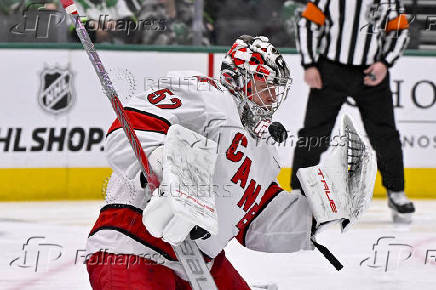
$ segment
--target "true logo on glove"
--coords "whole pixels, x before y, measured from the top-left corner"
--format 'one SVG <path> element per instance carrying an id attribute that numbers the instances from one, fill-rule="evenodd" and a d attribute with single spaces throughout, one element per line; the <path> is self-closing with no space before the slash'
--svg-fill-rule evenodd
<path id="1" fill-rule="evenodd" d="M 336 206 L 335 202 L 331 199 L 329 195 L 331 192 L 327 183 L 325 180 L 324 175 L 320 168 L 318 168 L 318 175 L 322 177 L 321 181 L 324 185 L 324 191 L 330 203 L 330 206 L 332 210 L 332 212 L 337 213 Z"/>

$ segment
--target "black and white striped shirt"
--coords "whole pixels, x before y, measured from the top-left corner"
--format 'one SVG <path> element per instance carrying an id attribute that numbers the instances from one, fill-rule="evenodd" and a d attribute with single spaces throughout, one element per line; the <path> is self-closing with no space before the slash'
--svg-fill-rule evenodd
<path id="1" fill-rule="evenodd" d="M 409 41 L 408 22 L 405 16 L 402 0 L 310 0 L 297 25 L 297 45 L 302 57 L 302 64 L 305 68 L 316 65 L 319 55 L 333 61 L 348 65 L 370 65 L 378 61 L 385 63 L 388 67 L 392 66 L 402 53 Z"/>

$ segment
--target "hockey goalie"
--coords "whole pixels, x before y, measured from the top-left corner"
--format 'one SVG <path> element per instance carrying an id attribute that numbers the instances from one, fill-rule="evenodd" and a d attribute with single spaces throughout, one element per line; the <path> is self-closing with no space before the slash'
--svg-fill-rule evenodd
<path id="1" fill-rule="evenodd" d="M 346 116 L 341 119 L 341 131 L 346 141 L 325 153 L 317 166 L 299 169 L 298 175 L 304 191 L 285 192 L 277 185 L 276 177 L 280 169 L 275 147 L 268 140 L 284 141 L 287 132 L 280 123 L 272 122 L 272 116 L 287 95 L 291 82 L 289 70 L 282 56 L 266 37 L 240 36 L 222 61 L 220 84 L 193 71 L 171 72 L 167 75 L 167 84 L 130 99 L 124 108 L 149 160 L 152 170 L 159 178 L 160 186 L 153 190 L 143 174 L 119 122 L 114 121 L 107 134 L 106 153 L 113 172 L 106 189 L 106 205 L 101 209 L 99 217 L 89 235 L 87 246 L 87 268 L 92 289 L 191 289 L 185 270 L 172 248 L 188 238 L 193 239 L 200 250 L 218 289 L 251 289 L 227 259 L 223 249 L 231 239 L 235 238 L 244 246 L 257 251 L 277 253 L 290 253 L 302 250 L 311 250 L 318 246 L 315 237 L 319 229 L 327 224 L 338 223 L 345 229 L 357 220 L 370 201 L 375 180 L 376 166 L 374 154 L 356 131 L 350 118 Z"/>

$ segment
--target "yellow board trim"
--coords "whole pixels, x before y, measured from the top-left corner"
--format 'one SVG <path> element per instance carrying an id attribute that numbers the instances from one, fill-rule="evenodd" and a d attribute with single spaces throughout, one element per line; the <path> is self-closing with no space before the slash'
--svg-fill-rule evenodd
<path id="1" fill-rule="evenodd" d="M 31 201 L 54 200 L 88 200 L 103 199 L 104 195 L 103 190 L 105 183 L 111 172 L 111 168 L 17 168 L 0 169 L 0 201 Z M 405 168 L 406 189 L 407 195 L 411 198 L 417 198 L 436 199 L 436 168 Z M 291 168 L 283 168 L 278 175 L 278 179 L 280 186 L 286 190 L 290 190 L 289 184 L 291 172 Z M 384 198 L 386 194 L 386 190 L 382 187 L 380 175 L 378 172 L 375 188 L 374 197 L 380 198 Z"/>
<path id="2" fill-rule="evenodd" d="M 0 201 L 31 201 L 54 200 L 83 200 L 104 199 L 103 189 L 105 182 L 112 172 L 111 168 L 17 168 L 0 169 Z"/>
<path id="3" fill-rule="evenodd" d="M 408 197 L 413 198 L 432 199 L 436 199 L 436 168 L 405 168 L 405 191 Z M 278 180 L 281 187 L 286 190 L 290 190 L 290 184 L 291 168 L 282 168 L 278 176 Z M 374 198 L 386 198 L 386 189 L 382 186 L 381 181 L 381 177 L 379 172 L 377 172 L 377 175 L 374 192 Z"/>

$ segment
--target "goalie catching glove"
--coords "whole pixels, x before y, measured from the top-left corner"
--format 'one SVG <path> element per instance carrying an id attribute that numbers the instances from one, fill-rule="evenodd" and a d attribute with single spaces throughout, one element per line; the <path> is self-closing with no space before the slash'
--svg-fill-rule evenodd
<path id="1" fill-rule="evenodd" d="M 368 206 L 372 197 L 377 168 L 375 154 L 371 148 L 364 143 L 363 139 L 354 127 L 352 120 L 347 114 L 342 117 L 340 133 L 341 137 L 345 137 L 346 143 L 338 146 L 332 146 L 327 152 L 322 155 L 320 163 L 315 166 L 307 168 L 300 168 L 297 174 L 302 186 L 303 190 L 311 205 L 316 223 L 317 230 L 321 225 L 332 222 L 341 222 L 342 231 L 346 230 L 350 225 L 359 218 L 362 213 Z"/>
<path id="2" fill-rule="evenodd" d="M 349 115 L 343 115 L 341 122 L 341 127 L 340 131 L 341 137 L 345 137 L 346 143 L 338 146 L 331 146 L 329 150 L 322 155 L 320 163 L 318 165 L 306 168 L 300 168 L 297 173 L 300 183 L 312 209 L 314 220 L 311 239 L 314 245 L 330 262 L 337 270 L 342 269 L 342 265 L 330 252 L 327 248 L 317 243 L 315 237 L 316 234 L 323 225 L 340 222 L 343 232 L 354 222 L 359 218 L 362 213 L 368 206 L 372 197 L 377 168 L 375 154 L 371 148 L 364 143 L 363 139 L 357 132 Z"/>
<path id="3" fill-rule="evenodd" d="M 215 206 L 215 197 L 211 189 L 217 154 L 217 146 L 214 141 L 207 139 L 203 136 L 179 125 L 173 125 L 169 128 L 163 149 L 162 158 L 162 183 L 154 192 L 143 213 L 143 222 L 148 231 L 154 236 L 172 244 L 176 245 L 184 241 L 191 232 L 191 238 L 206 237 L 210 234 L 217 234 L 218 230 L 217 216 Z"/>

